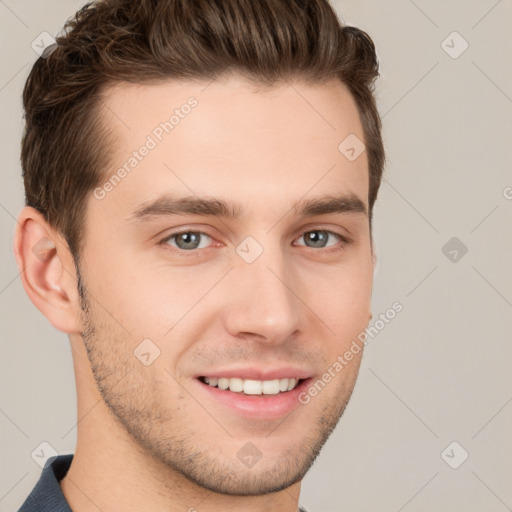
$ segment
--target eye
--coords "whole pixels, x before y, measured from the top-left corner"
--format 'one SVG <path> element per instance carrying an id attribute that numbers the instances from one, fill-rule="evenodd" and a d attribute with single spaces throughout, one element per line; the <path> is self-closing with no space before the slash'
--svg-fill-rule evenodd
<path id="1" fill-rule="evenodd" d="M 197 250 L 207 248 L 211 245 L 212 237 L 205 233 L 200 231 L 183 231 L 170 234 L 159 243 L 168 245 L 179 251 L 192 253 Z M 305 232 L 299 239 L 304 238 L 305 243 L 300 245 L 304 245 L 310 248 L 322 249 L 332 247 L 329 251 L 334 251 L 342 249 L 352 241 L 346 237 L 333 231 L 318 229 Z M 329 243 L 329 238 L 333 239 L 333 243 Z"/>
<path id="2" fill-rule="evenodd" d="M 305 245 L 312 248 L 322 248 L 336 246 L 336 241 L 331 244 L 327 244 L 329 237 L 334 238 L 342 242 L 341 245 L 346 245 L 350 242 L 347 238 L 335 232 L 328 230 L 313 230 L 305 233 L 298 239 L 304 238 L 306 244 L 298 244 L 301 245 Z"/>
<path id="3" fill-rule="evenodd" d="M 162 243 L 165 243 L 180 250 L 187 251 L 192 251 L 198 249 L 202 249 L 209 246 L 201 243 L 201 238 L 206 239 L 211 239 L 211 237 L 205 233 L 197 231 L 185 231 L 183 232 L 175 233 L 162 240 Z M 170 243 L 174 240 L 175 244 Z"/>

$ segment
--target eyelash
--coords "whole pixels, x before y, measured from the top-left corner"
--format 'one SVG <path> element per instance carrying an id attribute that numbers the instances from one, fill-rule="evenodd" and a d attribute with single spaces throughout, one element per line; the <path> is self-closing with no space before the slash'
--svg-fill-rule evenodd
<path id="1" fill-rule="evenodd" d="M 170 246 L 167 242 L 182 234 L 191 234 L 189 233 L 203 235 L 213 240 L 213 237 L 204 232 L 191 230 L 185 230 L 181 231 L 173 232 L 160 241 L 160 245 L 166 245 L 174 251 L 182 254 L 185 256 L 192 256 L 196 255 L 205 248 L 189 250 L 185 250 Z M 325 249 L 326 248 L 318 248 L 317 250 L 323 250 L 324 253 L 333 253 L 344 249 L 344 248 L 352 243 L 351 239 L 334 231 L 326 229 L 314 229 L 303 232 L 300 238 L 309 233 L 317 232 L 321 232 L 332 235 L 340 240 L 340 243 L 333 247 Z M 309 248 L 315 250 L 315 248 L 311 247 Z"/>

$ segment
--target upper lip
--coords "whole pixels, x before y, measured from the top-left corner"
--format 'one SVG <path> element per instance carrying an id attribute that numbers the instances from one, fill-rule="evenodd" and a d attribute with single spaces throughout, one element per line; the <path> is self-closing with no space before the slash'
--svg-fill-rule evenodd
<path id="1" fill-rule="evenodd" d="M 273 368 L 275 369 L 250 367 L 223 369 L 225 370 L 209 370 L 204 373 L 196 375 L 196 378 L 202 377 L 217 378 L 236 378 L 265 381 L 286 378 L 291 378 L 304 379 L 309 378 L 313 372 L 296 367 L 288 366 L 289 367 Z"/>

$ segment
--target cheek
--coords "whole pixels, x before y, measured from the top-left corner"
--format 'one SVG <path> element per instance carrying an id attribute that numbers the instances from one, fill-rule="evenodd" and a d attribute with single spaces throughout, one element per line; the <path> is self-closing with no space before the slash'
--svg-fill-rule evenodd
<path id="1" fill-rule="evenodd" d="M 150 338 L 160 340 L 182 329 L 197 317 L 193 313 L 208 305 L 207 295 L 226 271 L 225 269 L 202 266 L 178 267 L 172 268 L 168 265 L 145 263 L 135 264 L 119 257 L 115 264 L 110 266 L 108 261 L 101 262 L 95 268 L 92 278 L 98 302 L 110 313 L 112 317 L 136 338 Z"/>
<path id="2" fill-rule="evenodd" d="M 303 294 L 308 297 L 307 302 L 334 333 L 337 338 L 345 339 L 351 335 L 357 334 L 366 327 L 370 319 L 372 286 L 372 269 L 370 265 L 356 263 L 343 266 L 330 268 L 322 275 L 317 275 L 316 286 L 307 285 L 307 291 Z"/>

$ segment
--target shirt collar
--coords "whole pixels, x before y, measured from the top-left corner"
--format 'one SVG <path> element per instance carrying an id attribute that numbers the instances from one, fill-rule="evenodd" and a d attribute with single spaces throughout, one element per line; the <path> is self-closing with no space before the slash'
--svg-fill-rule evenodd
<path id="1" fill-rule="evenodd" d="M 73 453 L 66 455 L 61 455 L 48 459 L 37 483 L 21 507 L 17 512 L 72 512 L 63 494 L 59 483 L 66 474 L 69 469 L 73 458 Z"/>

